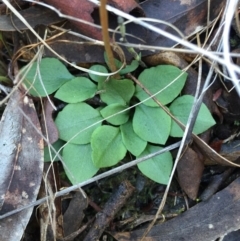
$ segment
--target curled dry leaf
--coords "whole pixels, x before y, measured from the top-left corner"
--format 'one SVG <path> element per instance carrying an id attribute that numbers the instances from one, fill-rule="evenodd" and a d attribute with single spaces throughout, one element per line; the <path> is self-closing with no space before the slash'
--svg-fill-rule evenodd
<path id="1" fill-rule="evenodd" d="M 198 191 L 201 180 L 202 175 L 204 168 L 204 163 L 198 155 L 192 148 L 188 147 L 187 147 L 186 151 L 183 154 L 180 160 L 179 161 L 177 168 L 179 183 L 181 187 L 185 192 L 188 196 L 190 198 L 194 200 L 197 198 Z"/>
<path id="2" fill-rule="evenodd" d="M 230 161 L 230 162 L 234 162 L 239 163 L 240 149 L 240 142 L 239 140 L 235 140 L 227 142 L 228 143 L 223 143 L 223 141 L 219 140 L 221 141 L 215 141 L 211 143 L 211 147 L 209 147 L 221 155 L 221 157 L 226 159 Z M 217 163 L 213 163 L 211 160 L 207 159 L 204 163 L 209 165 L 211 164 L 215 164 Z M 227 165 L 228 165 L 228 163 L 224 164 Z"/>
<path id="3" fill-rule="evenodd" d="M 26 205 L 35 201 L 36 200 L 42 176 L 43 164 L 43 141 L 37 130 L 40 131 L 40 126 L 36 112 L 32 101 L 25 96 L 17 89 L 12 95 L 4 112 L 2 118 L 0 125 L 0 167 L 0 214 L 3 214 Z M 1 241 L 16 241 L 20 240 L 31 215 L 32 211 L 32 207 L 23 211 L 10 217 L 0 220 L 0 225 Z M 30 119 L 31 123 L 23 116 L 25 115 Z"/>
<path id="4" fill-rule="evenodd" d="M 193 135 L 193 138 L 194 142 L 198 147 L 204 155 L 206 158 L 206 162 L 213 164 L 220 164 L 225 166 L 240 167 L 240 165 L 233 162 L 229 160 L 223 156 L 222 156 L 213 149 L 205 142 L 198 137 L 199 136 Z"/>

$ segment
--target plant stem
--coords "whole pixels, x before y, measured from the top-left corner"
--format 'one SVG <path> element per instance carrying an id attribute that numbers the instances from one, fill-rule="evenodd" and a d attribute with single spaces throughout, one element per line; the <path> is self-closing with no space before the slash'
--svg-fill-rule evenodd
<path id="1" fill-rule="evenodd" d="M 110 39 L 108 29 L 108 13 L 106 9 L 106 4 L 107 0 L 101 0 L 100 8 L 99 8 L 101 27 L 102 25 L 102 35 L 105 49 L 108 61 L 109 61 L 109 67 L 112 72 L 116 72 L 117 70 L 114 60 L 114 58 L 110 43 Z"/>

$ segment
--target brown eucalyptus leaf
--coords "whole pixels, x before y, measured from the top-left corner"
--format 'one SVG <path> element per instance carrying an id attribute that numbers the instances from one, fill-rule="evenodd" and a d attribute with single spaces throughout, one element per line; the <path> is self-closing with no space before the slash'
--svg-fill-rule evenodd
<path id="1" fill-rule="evenodd" d="M 46 8 L 34 6 L 31 7 L 20 11 L 19 12 L 25 19 L 33 28 L 37 26 L 38 25 L 43 25 L 47 26 L 61 21 L 63 20 L 57 14 L 50 10 Z M 20 20 L 13 14 L 11 15 L 0 15 L 0 31 L 19 31 L 26 30 L 28 29 L 24 23 Z"/>
<path id="2" fill-rule="evenodd" d="M 238 178 L 225 189 L 217 193 L 207 201 L 199 203 L 184 213 L 171 220 L 159 225 L 154 226 L 150 231 L 144 240 L 151 241 L 176 241 L 180 240 L 189 241 L 208 241 L 215 240 L 219 237 L 231 232 L 239 229 L 240 198 L 240 178 Z M 113 235 L 118 241 L 140 241 L 145 229 L 122 233 L 117 233 Z"/>
<path id="3" fill-rule="evenodd" d="M 43 162 L 43 141 L 37 130 L 40 131 L 40 125 L 38 119 L 32 100 L 25 96 L 17 89 L 12 95 L 3 114 L 0 126 L 0 167 L 0 191 L 1 205 L 0 214 L 4 214 L 15 209 L 22 207 L 36 200 L 42 176 Z M 0 225 L 1 241 L 17 241 L 21 239 L 32 212 L 33 208 L 29 208 L 19 213 L 0 220 Z M 23 116 L 26 115 L 31 121 L 31 123 Z"/>
<path id="4" fill-rule="evenodd" d="M 73 0 L 69 1 L 61 0 L 45 0 L 45 2 L 51 5 L 60 10 L 65 14 L 73 17 L 81 19 L 90 23 L 99 22 L 99 19 L 93 19 L 92 15 L 94 10 L 95 9 L 99 7 L 93 3 L 88 1 L 89 0 Z M 71 20 L 71 23 L 82 33 L 90 37 L 100 40 L 102 39 L 101 31 L 102 30 L 81 22 Z M 109 3 L 113 5 L 117 8 L 123 11 L 128 12 L 132 10 L 137 7 L 140 9 L 139 5 L 133 0 L 123 1 L 109 0 L 108 4 Z"/>
<path id="5" fill-rule="evenodd" d="M 191 148 L 187 147 L 186 151 L 183 154 L 180 160 L 179 161 L 177 168 L 178 177 L 180 186 L 185 192 L 188 196 L 190 198 L 194 200 L 197 198 L 199 187 L 201 181 L 202 175 L 204 169 L 204 165 L 203 161 L 199 158 L 198 154 Z"/>

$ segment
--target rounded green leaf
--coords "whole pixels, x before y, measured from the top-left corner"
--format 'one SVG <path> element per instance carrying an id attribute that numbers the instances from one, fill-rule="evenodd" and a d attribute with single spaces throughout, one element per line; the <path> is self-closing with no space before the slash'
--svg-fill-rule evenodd
<path id="1" fill-rule="evenodd" d="M 184 124 L 186 124 L 192 107 L 194 101 L 194 97 L 189 95 L 185 95 L 178 98 L 171 104 L 170 109 L 171 113 L 180 121 Z M 205 104 L 202 104 L 199 111 L 193 130 L 194 135 L 195 134 L 199 134 L 205 131 L 215 124 L 215 122 L 210 112 L 206 106 Z M 181 137 L 183 136 L 183 132 L 181 128 L 174 122 L 176 121 L 172 121 L 172 123 L 170 135 L 174 137 Z"/>
<path id="2" fill-rule="evenodd" d="M 108 73 L 108 70 L 102 65 L 94 65 L 90 67 L 89 70 L 92 70 L 96 72 L 104 73 Z M 107 78 L 107 76 L 103 76 L 94 74 L 93 73 L 89 73 L 90 78 L 96 82 L 102 82 L 106 80 Z"/>
<path id="3" fill-rule="evenodd" d="M 68 103 L 75 103 L 83 101 L 93 97 L 95 94 L 97 90 L 97 86 L 91 81 L 87 78 L 83 77 L 78 77 L 71 80 L 60 87 L 60 88 L 56 93 L 54 97 Z"/>
<path id="4" fill-rule="evenodd" d="M 140 163 L 138 165 L 139 170 L 146 176 L 152 180 L 158 183 L 167 185 L 171 172 L 173 164 L 171 152 L 166 152 L 147 160 Z M 153 153 L 162 149 L 161 147 L 151 145 L 147 145 L 146 149 L 143 152 L 139 157 L 142 157 Z"/>
<path id="5" fill-rule="evenodd" d="M 168 65 L 159 65 L 159 66 L 146 69 L 141 73 L 139 77 L 139 81 L 149 90 L 151 94 L 154 94 L 161 90 L 163 90 L 159 94 L 155 96 L 163 105 L 165 105 L 173 101 L 177 97 L 184 86 L 187 77 L 187 73 L 183 73 L 181 70 L 174 66 Z M 138 99 L 142 101 L 150 96 L 139 86 L 137 86 L 135 94 Z M 151 98 L 147 101 L 143 102 L 145 105 L 154 107 L 158 106 Z M 174 79 L 175 81 L 171 83 Z"/>
<path id="6" fill-rule="evenodd" d="M 136 107 L 133 119 L 133 128 L 135 133 L 141 138 L 146 141 L 158 144 L 165 144 L 167 139 L 168 139 L 170 133 L 171 123 L 171 118 L 160 108 L 151 107 L 147 106 L 140 104 L 142 105 L 140 105 Z"/>
<path id="7" fill-rule="evenodd" d="M 140 63 L 136 60 L 133 60 L 130 65 L 126 65 L 124 68 L 119 71 L 119 75 L 122 75 L 132 72 L 138 68 L 139 64 Z M 116 59 L 114 59 L 115 64 L 118 70 L 119 69 L 122 67 L 122 62 Z M 109 61 L 107 57 L 106 52 L 104 52 L 104 57 L 106 64 L 107 62 L 108 67 L 110 67 Z"/>
<path id="8" fill-rule="evenodd" d="M 64 165 L 63 165 L 65 172 L 72 184 L 76 184 L 87 180 L 96 174 L 99 169 L 99 168 L 95 167 L 93 164 L 91 157 L 92 150 L 90 144 L 85 145 L 81 145 L 69 144 L 64 147 L 63 151 L 63 155 Z"/>
<path id="9" fill-rule="evenodd" d="M 103 118 L 106 118 L 119 112 L 124 110 L 128 108 L 128 106 L 126 106 L 119 104 L 112 104 L 107 106 L 101 110 L 100 111 L 101 114 Z M 129 110 L 128 110 L 121 113 L 116 115 L 116 116 L 111 117 L 108 119 L 106 121 L 113 125 L 119 125 L 123 124 L 127 122 L 129 118 Z"/>
<path id="10" fill-rule="evenodd" d="M 89 105 L 85 103 L 77 103 L 75 104 L 69 104 L 60 112 L 59 112 L 55 122 L 59 132 L 59 138 L 66 141 L 70 141 L 70 143 L 77 144 L 86 144 L 90 142 L 91 135 L 96 128 L 101 125 L 101 122 L 89 128 L 87 128 L 97 122 L 102 120 L 99 111 L 93 108 Z M 74 139 L 71 138 L 79 133 Z"/>
<path id="11" fill-rule="evenodd" d="M 54 143 L 52 144 L 52 148 L 53 147 L 55 151 L 52 150 L 50 147 L 46 146 L 44 148 L 44 161 L 47 162 L 51 162 L 54 157 L 56 156 L 56 159 L 55 157 L 54 161 L 58 161 L 59 159 L 56 155 L 55 150 L 57 152 L 59 151 L 62 146 L 63 146 L 65 142 L 59 139 L 60 140 L 58 140 Z M 61 157 L 62 152 L 61 150 L 59 154 Z M 51 152 L 51 154 L 49 153 Z M 50 149 L 50 152 L 49 151 Z"/>
<path id="12" fill-rule="evenodd" d="M 108 167 L 112 166 L 116 164 L 122 159 L 123 159 L 126 154 L 127 150 L 123 144 L 120 131 L 119 128 L 104 125 L 99 127 L 93 132 L 91 140 L 91 146 L 93 151 L 92 153 L 92 157 L 94 165 L 100 168 L 103 167 Z"/>
<path id="13" fill-rule="evenodd" d="M 139 62 L 137 60 L 133 60 L 130 65 L 126 65 L 122 70 L 120 70 L 119 74 L 122 75 L 130 73 L 137 69 L 139 65 Z M 120 65 L 119 68 L 121 67 Z"/>
<path id="14" fill-rule="evenodd" d="M 103 85 L 103 89 L 101 94 L 100 92 L 100 97 L 102 101 L 109 105 L 112 104 L 116 103 L 124 105 L 128 104 L 134 93 L 135 89 L 135 87 L 132 81 L 128 79 L 123 79 L 119 80 L 113 79 L 108 79 L 110 80 L 104 82 Z"/>
<path id="15" fill-rule="evenodd" d="M 75 77 L 71 75 L 67 69 L 58 59 L 54 58 L 44 58 L 39 64 L 35 62 L 33 64 L 27 74 L 24 80 L 24 83 L 29 91 L 30 94 L 34 96 L 46 96 L 53 93 L 54 92 L 61 86 L 65 83 Z M 38 72 L 38 67 L 39 69 L 39 75 Z M 25 72 L 25 70 L 22 71 Z"/>
<path id="16" fill-rule="evenodd" d="M 132 153 L 135 156 L 137 156 L 141 154 L 146 147 L 147 143 L 148 142 L 142 139 L 134 132 L 131 121 L 128 121 L 128 122 L 120 126 L 120 128 L 122 136 L 122 140 L 124 144 L 128 151 Z"/>

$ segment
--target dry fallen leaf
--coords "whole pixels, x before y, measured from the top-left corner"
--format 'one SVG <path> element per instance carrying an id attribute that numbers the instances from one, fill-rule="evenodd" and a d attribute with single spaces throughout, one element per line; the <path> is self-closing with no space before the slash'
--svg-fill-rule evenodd
<path id="1" fill-rule="evenodd" d="M 0 125 L 0 167 L 0 214 L 4 214 L 15 209 L 22 207 L 36 200 L 42 176 L 43 164 L 43 141 L 37 130 L 40 131 L 40 125 L 38 119 L 32 100 L 25 96 L 17 89 L 12 95 L 3 114 Z M 32 207 L 19 213 L 4 219 L 0 220 L 0 225 L 1 241 L 16 241 L 21 240 L 23 234 L 26 226 L 32 213 Z M 33 122 L 31 123 L 23 116 L 25 115 Z"/>
<path id="2" fill-rule="evenodd" d="M 180 30 L 185 37 L 193 34 L 197 30 L 206 27 L 207 23 L 208 4 L 208 0 L 191 0 L 187 1 L 177 0 L 148 0 L 144 1 L 138 5 L 134 0 L 128 1 L 111 0 L 108 3 L 119 9 L 134 15 L 135 16 L 154 18 L 158 20 L 162 20 L 172 24 Z M 63 36 L 53 39 L 56 41 L 51 41 L 50 46 L 69 61 L 79 63 L 95 63 L 93 62 L 104 63 L 102 46 L 83 44 L 80 45 L 75 43 L 83 40 L 75 36 L 75 38 L 66 34 L 63 42 Z M 58 0 L 46 0 L 45 2 L 65 14 L 74 17 L 84 20 L 91 23 L 99 23 L 97 6 L 87 0 L 74 0 L 70 1 Z M 153 45 L 157 46 L 170 47 L 177 43 L 163 37 L 158 34 L 148 30 L 137 24 L 131 23 L 126 26 L 126 32 L 133 35 L 134 37 L 127 36 L 127 40 L 131 43 Z M 100 29 L 75 21 L 71 21 L 72 25 L 63 25 L 67 29 L 76 30 L 83 34 L 96 39 L 101 39 L 101 33 Z M 216 18 L 225 4 L 226 0 L 210 0 L 210 19 L 212 20 Z M 110 28 L 115 29 L 118 25 L 117 18 L 114 14 L 109 14 L 109 22 Z M 179 36 L 176 31 L 165 25 L 155 23 L 153 25 Z M 49 21 L 49 24 L 55 22 L 45 12 L 45 8 L 39 8 L 43 13 L 41 21 Z M 7 19 L 7 23 L 4 23 L 2 28 L 7 31 L 8 26 L 12 32 L 15 28 L 12 25 L 11 19 L 5 16 L 3 17 Z M 34 23 L 35 19 L 34 12 L 29 11 L 27 15 L 27 19 L 30 23 Z M 142 57 L 154 54 L 150 51 L 141 51 Z M 18 29 L 22 29 L 23 25 L 18 25 L 20 21 L 15 20 L 14 22 Z M 128 61 L 133 57 L 124 49 Z M 46 56 L 54 56 L 51 52 L 47 51 Z M 0 30 L 2 25 L 0 17 Z M 52 15 L 55 16 L 55 12 L 52 11 Z M 117 35 L 117 41 L 121 36 Z M 77 51 L 79 53 L 86 53 L 76 55 Z M 56 18 L 57 21 L 63 18 Z M 39 12 L 37 15 L 39 20 Z"/>
<path id="3" fill-rule="evenodd" d="M 178 177 L 180 186 L 185 192 L 188 196 L 190 198 L 194 200 L 197 198 L 199 186 L 201 181 L 202 175 L 204 168 L 204 163 L 198 155 L 192 148 L 188 147 L 187 147 L 186 151 L 183 154 L 180 160 L 179 161 L 177 168 Z"/>
<path id="4" fill-rule="evenodd" d="M 45 2 L 53 6 L 64 13 L 65 14 L 86 21 L 90 23 L 94 23 L 94 20 L 92 16 L 94 9 L 98 8 L 98 6 L 86 0 L 73 0 L 69 1 L 61 0 L 45 0 Z M 84 23 L 71 20 L 72 24 L 77 27 L 78 30 L 82 33 L 93 38 L 100 40 L 102 39 L 101 30 L 102 29 L 96 28 L 94 27 Z M 120 0 L 109 0 L 109 2 L 108 3 L 121 10 L 127 12 L 129 12 L 136 8 L 137 8 L 141 9 L 137 2 L 133 0 L 124 1 L 124 0 L 118 1 Z"/>
<path id="5" fill-rule="evenodd" d="M 39 25 L 43 25 L 47 26 L 64 20 L 57 15 L 57 14 L 50 10 L 49 9 L 35 6 L 31 7 L 20 11 L 19 12 L 25 19 L 33 28 Z M 26 30 L 28 29 L 25 24 L 14 15 L 0 15 L 0 30 L 4 32 L 5 31 L 19 31 Z"/>
<path id="6" fill-rule="evenodd" d="M 219 14 L 221 10 L 225 5 L 226 1 L 224 0 L 190 0 L 186 1 L 180 0 L 146 0 L 140 5 L 147 17 L 153 18 L 166 21 L 168 23 L 173 24 L 176 28 L 182 32 L 185 37 L 190 36 L 204 28 L 207 24 L 207 18 L 209 12 L 210 21 L 214 20 Z M 144 40 L 149 44 L 159 46 L 171 47 L 177 43 L 160 35 L 156 33 L 149 32 Z M 179 34 L 173 29 L 167 25 L 157 24 L 160 28 L 166 30 L 174 35 L 179 36 Z M 210 5 L 210 9 L 208 9 L 208 2 Z"/>
<path id="7" fill-rule="evenodd" d="M 198 137 L 199 136 L 193 135 L 193 138 L 194 142 L 201 151 L 202 153 L 206 158 L 205 163 L 207 162 L 209 164 L 219 164 L 225 166 L 240 167 L 240 165 L 229 160 L 220 154 L 218 153 L 213 149 L 205 142 Z"/>

